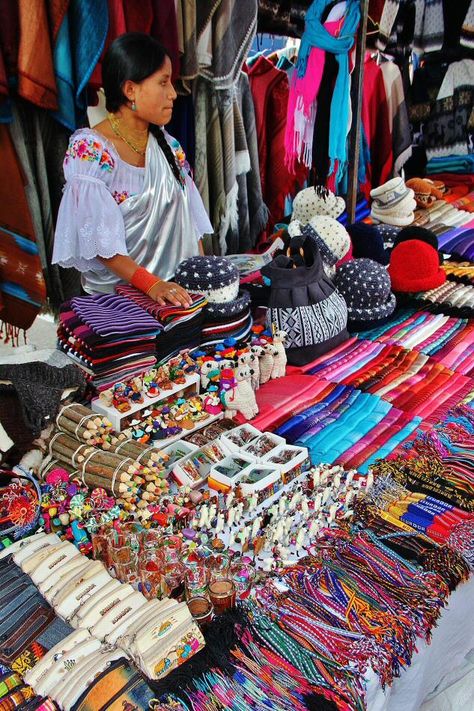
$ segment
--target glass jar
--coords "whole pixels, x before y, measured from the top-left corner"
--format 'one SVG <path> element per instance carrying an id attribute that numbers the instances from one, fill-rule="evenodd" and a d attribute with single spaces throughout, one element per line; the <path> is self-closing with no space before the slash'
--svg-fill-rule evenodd
<path id="1" fill-rule="evenodd" d="M 212 604 L 208 598 L 201 596 L 196 596 L 188 599 L 187 604 L 193 619 L 197 622 L 200 627 L 202 627 L 210 623 L 213 617 L 214 609 Z"/>
<path id="2" fill-rule="evenodd" d="M 234 584 L 231 579 L 218 579 L 210 583 L 209 588 L 209 596 L 214 608 L 216 614 L 221 614 L 231 609 L 235 606 L 236 592 Z"/>
<path id="3" fill-rule="evenodd" d="M 166 589 L 166 584 L 162 569 L 162 562 L 157 555 L 155 551 L 146 551 L 139 556 L 138 563 L 138 573 L 140 584 L 140 589 L 143 595 L 149 600 L 156 599 L 160 599 L 165 595 Z"/>
<path id="4" fill-rule="evenodd" d="M 251 566 L 250 561 L 241 558 L 231 563 L 230 569 L 230 575 L 236 589 L 236 594 L 238 599 L 244 599 L 248 597 L 255 577 L 255 569 Z"/>
<path id="5" fill-rule="evenodd" d="M 209 556 L 207 560 L 207 564 L 209 572 L 209 579 L 211 582 L 215 580 L 227 579 L 229 578 L 230 558 L 226 551 L 215 553 Z"/>
<path id="6" fill-rule="evenodd" d="M 166 563 L 179 563 L 181 560 L 182 544 L 182 540 L 179 536 L 167 535 L 163 535 L 160 540 L 159 547 L 163 554 L 164 559 Z"/>

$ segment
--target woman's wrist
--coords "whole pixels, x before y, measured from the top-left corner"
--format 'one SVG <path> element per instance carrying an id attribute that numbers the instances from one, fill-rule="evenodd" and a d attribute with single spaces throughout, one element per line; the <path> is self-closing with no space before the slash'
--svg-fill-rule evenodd
<path id="1" fill-rule="evenodd" d="M 131 285 L 143 292 L 143 293 L 148 294 L 158 283 L 162 281 L 161 279 L 144 268 L 142 267 L 138 267 L 133 274 L 130 281 Z"/>

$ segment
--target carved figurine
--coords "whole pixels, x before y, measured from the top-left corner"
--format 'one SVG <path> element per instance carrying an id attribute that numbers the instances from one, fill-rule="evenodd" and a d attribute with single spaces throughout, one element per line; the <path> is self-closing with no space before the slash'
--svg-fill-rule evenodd
<path id="1" fill-rule="evenodd" d="M 280 378 L 285 376 L 286 372 L 287 357 L 285 347 L 286 331 L 278 330 L 274 332 L 273 341 L 273 345 L 276 351 L 274 358 L 273 366 L 271 376 L 272 379 Z"/>

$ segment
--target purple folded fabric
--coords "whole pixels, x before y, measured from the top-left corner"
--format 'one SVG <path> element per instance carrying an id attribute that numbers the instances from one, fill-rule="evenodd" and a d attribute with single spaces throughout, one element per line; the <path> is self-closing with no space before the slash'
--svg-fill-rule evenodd
<path id="1" fill-rule="evenodd" d="M 464 227 L 455 228 L 444 233 L 438 236 L 438 244 L 440 249 L 442 248 L 444 251 L 449 252 L 449 249 L 446 249 L 446 247 L 449 243 L 453 242 L 461 235 L 466 231 Z"/>
<path id="2" fill-rule="evenodd" d="M 128 299 L 115 294 L 99 294 L 95 295 L 74 298 L 71 303 L 73 309 L 83 322 L 88 326 L 98 335 L 105 337 L 120 334 L 132 335 L 137 333 L 151 335 L 160 333 L 161 328 L 157 321 L 144 310 Z"/>

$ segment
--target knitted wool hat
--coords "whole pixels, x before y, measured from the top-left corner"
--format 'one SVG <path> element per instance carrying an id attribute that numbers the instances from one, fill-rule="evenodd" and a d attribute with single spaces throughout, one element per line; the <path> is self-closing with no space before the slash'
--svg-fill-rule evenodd
<path id="1" fill-rule="evenodd" d="M 410 226 L 405 228 L 404 228 L 399 232 L 394 241 L 394 247 L 399 243 L 410 240 L 420 240 L 429 244 L 438 251 L 438 238 L 436 234 L 430 230 L 422 227 L 414 226 Z M 438 252 L 439 256 L 439 263 L 443 264 L 443 258 L 442 254 Z"/>
<path id="2" fill-rule="evenodd" d="M 374 227 L 381 236 L 383 240 L 385 247 L 392 247 L 395 238 L 402 228 L 382 223 L 373 225 Z"/>
<path id="3" fill-rule="evenodd" d="M 388 269 L 394 291 L 405 292 L 421 292 L 436 288 L 446 281 L 446 272 L 440 268 L 437 250 L 425 242 L 417 239 L 412 239 L 400 243 L 392 251 Z"/>
<path id="4" fill-rule="evenodd" d="M 205 308 L 205 312 L 206 316 L 205 320 L 211 322 L 225 320 L 231 318 L 236 318 L 250 312 L 249 311 L 249 307 L 251 302 L 251 294 L 246 290 L 239 290 L 237 298 L 228 302 L 213 303 L 209 302 Z"/>
<path id="5" fill-rule="evenodd" d="M 368 258 L 383 265 L 389 264 L 389 252 L 385 249 L 383 237 L 379 231 L 375 226 L 360 222 L 346 227 L 349 233 L 352 241 L 353 252 L 353 256 L 357 258 Z"/>
<path id="6" fill-rule="evenodd" d="M 194 256 L 183 261 L 178 265 L 175 275 L 175 282 L 190 292 L 203 294 L 208 302 L 206 312 L 215 316 L 232 316 L 241 312 L 249 305 L 250 297 L 246 292 L 239 292 L 239 273 L 236 267 L 227 259 L 215 256 Z"/>
<path id="7" fill-rule="evenodd" d="M 348 308 L 349 326 L 350 330 L 362 330 L 376 326 L 389 317 L 395 309 L 396 303 L 395 297 L 391 290 L 390 278 L 385 267 L 369 258 L 359 258 L 343 264 L 338 270 L 335 277 L 335 285 L 346 301 Z"/>
<path id="8" fill-rule="evenodd" d="M 351 246 L 351 240 L 346 228 L 335 219 L 327 216 L 313 216 L 309 223 L 324 241 L 329 249 L 334 253 L 338 260 L 342 259 L 347 253 Z"/>
<path id="9" fill-rule="evenodd" d="M 346 229 L 336 220 L 327 216 L 313 216 L 307 225 L 303 227 L 296 220 L 289 224 L 289 232 L 290 236 L 294 237 L 302 234 L 313 241 L 317 246 L 321 255 L 325 272 L 332 278 L 335 272 L 335 266 L 349 251 L 351 247 L 351 242 L 350 237 Z"/>
<path id="10" fill-rule="evenodd" d="M 406 186 L 414 191 L 415 199 L 418 207 L 426 207 L 432 204 L 435 200 L 442 199 L 444 194 L 440 189 L 439 191 L 433 182 L 429 179 L 413 178 L 406 182 Z"/>
<path id="11" fill-rule="evenodd" d="M 323 215 L 335 218 L 339 217 L 345 210 L 345 202 L 343 198 L 335 196 L 334 193 L 322 186 L 317 186 L 304 189 L 297 194 L 293 203 L 293 209 L 292 220 L 298 220 L 304 224 L 308 223 L 314 215 Z"/>
<path id="12" fill-rule="evenodd" d="M 371 212 L 371 217 L 376 221 L 398 226 L 407 226 L 413 221 L 414 217 L 413 211 L 416 207 L 416 203 L 413 190 L 407 188 L 402 178 L 397 177 L 378 187 L 372 190 L 370 194 L 373 200 Z"/>

